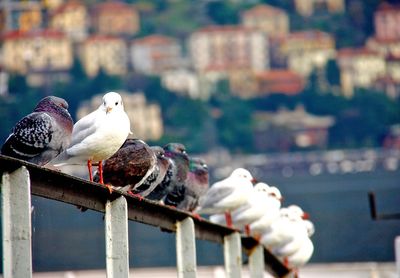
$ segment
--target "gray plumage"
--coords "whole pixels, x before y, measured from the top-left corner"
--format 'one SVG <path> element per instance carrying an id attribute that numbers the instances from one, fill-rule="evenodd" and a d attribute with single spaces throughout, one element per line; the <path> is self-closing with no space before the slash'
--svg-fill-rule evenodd
<path id="1" fill-rule="evenodd" d="M 68 111 L 68 104 L 64 99 L 54 96 L 50 96 L 44 98 L 38 103 L 33 112 L 20 120 L 14 127 L 12 132 L 6 140 L 1 149 L 1 154 L 24 160 L 41 166 L 46 164 L 51 160 L 56 157 L 69 146 L 71 140 L 71 136 L 73 125 L 73 121 Z"/>

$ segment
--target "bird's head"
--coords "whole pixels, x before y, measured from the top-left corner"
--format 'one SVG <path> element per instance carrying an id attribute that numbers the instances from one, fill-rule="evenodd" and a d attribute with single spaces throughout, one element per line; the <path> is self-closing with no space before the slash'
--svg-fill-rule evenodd
<path id="1" fill-rule="evenodd" d="M 103 96 L 103 102 L 101 107 L 106 113 L 107 114 L 113 111 L 118 111 L 123 110 L 123 104 L 121 96 L 117 93 L 113 92 L 109 92 Z"/>
<path id="2" fill-rule="evenodd" d="M 243 168 L 236 168 L 231 174 L 232 177 L 236 177 L 245 179 L 253 183 L 254 185 L 257 182 L 255 178 L 253 178 L 253 177 L 249 171 Z"/>
<path id="3" fill-rule="evenodd" d="M 277 187 L 273 186 L 271 186 L 268 191 L 269 196 L 270 196 L 280 201 L 281 203 L 283 200 L 283 199 L 282 195 L 280 191 Z"/>

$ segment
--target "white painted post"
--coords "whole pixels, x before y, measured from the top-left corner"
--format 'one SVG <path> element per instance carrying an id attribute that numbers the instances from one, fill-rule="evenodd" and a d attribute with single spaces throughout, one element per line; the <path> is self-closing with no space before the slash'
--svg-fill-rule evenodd
<path id="1" fill-rule="evenodd" d="M 127 204 L 126 199 L 122 196 L 121 196 L 113 201 L 107 201 L 105 208 L 105 226 L 106 248 L 106 260 L 107 278 L 120 278 L 129 277 L 129 256 L 128 233 L 128 223 Z"/>
<path id="2" fill-rule="evenodd" d="M 264 249 L 262 245 L 257 245 L 251 252 L 250 256 L 249 257 L 249 263 L 250 277 L 253 278 L 260 278 L 264 277 Z"/>
<path id="3" fill-rule="evenodd" d="M 29 172 L 24 166 L 11 173 L 4 173 L 2 176 L 1 193 L 2 197 L 2 212 L 3 246 L 3 271 L 4 278 L 19 278 L 32 277 L 31 221 L 31 206 L 30 183 Z"/>
<path id="4" fill-rule="evenodd" d="M 399 278 L 400 276 L 400 236 L 396 236 L 395 239 L 395 257 L 397 272 Z"/>
<path id="5" fill-rule="evenodd" d="M 231 278 L 240 278 L 241 276 L 242 254 L 240 234 L 237 231 L 231 234 L 224 237 L 224 261 L 225 267 L 226 277 Z"/>
<path id="6" fill-rule="evenodd" d="M 189 216 L 182 221 L 177 222 L 176 239 L 176 247 L 178 278 L 195 278 L 197 269 L 196 262 L 196 255 L 195 236 L 194 223 L 193 221 Z"/>

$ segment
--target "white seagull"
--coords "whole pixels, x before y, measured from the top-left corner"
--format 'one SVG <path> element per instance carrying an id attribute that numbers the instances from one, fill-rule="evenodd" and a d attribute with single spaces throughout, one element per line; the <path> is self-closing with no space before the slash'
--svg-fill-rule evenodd
<path id="1" fill-rule="evenodd" d="M 249 223 L 247 230 L 248 235 L 251 235 L 257 239 L 259 239 L 261 235 L 266 230 L 267 230 L 270 225 L 279 217 L 282 199 L 282 195 L 279 189 L 275 186 L 271 186 L 265 190 L 267 194 L 263 204 L 265 208 L 262 215 L 257 219 Z"/>
<path id="2" fill-rule="evenodd" d="M 253 190 L 253 183 L 255 180 L 247 169 L 237 168 L 232 172 L 230 176 L 213 184 L 199 202 L 199 206 L 194 213 L 203 214 L 218 214 L 225 213 L 226 223 L 229 227 L 232 227 L 232 221 L 230 212 L 235 209 L 246 203 L 247 199 Z"/>
<path id="3" fill-rule="evenodd" d="M 130 121 L 124 110 L 122 99 L 118 93 L 110 92 L 103 96 L 103 102 L 98 109 L 79 120 L 73 127 L 71 144 L 66 150 L 50 163 L 56 167 L 70 164 L 83 164 L 87 163 L 90 181 L 93 181 L 92 168 L 92 162 L 98 163 L 98 167 L 100 179 L 99 183 L 104 184 L 103 179 L 102 160 L 107 159 L 113 155 L 123 144 L 130 132 Z"/>

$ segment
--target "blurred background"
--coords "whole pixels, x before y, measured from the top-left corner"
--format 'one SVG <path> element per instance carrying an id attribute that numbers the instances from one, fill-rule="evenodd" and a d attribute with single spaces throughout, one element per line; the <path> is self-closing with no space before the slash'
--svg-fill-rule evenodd
<path id="1" fill-rule="evenodd" d="M 311 263 L 364 262 L 394 262 L 394 237 L 400 234 L 400 219 L 374 221 L 370 218 L 367 191 L 376 192 L 379 213 L 400 213 L 400 6 L 394 1 L 364 0 L 206 0 L 198 1 L 172 0 L 166 1 L 132 0 L 121 1 L 69 0 L 18 1 L 2 0 L 0 4 L 0 29 L 1 37 L 0 60 L 0 142 L 4 141 L 17 121 L 32 111 L 36 103 L 46 95 L 56 95 L 67 99 L 72 117 L 77 120 L 99 106 L 101 96 L 108 91 L 116 91 L 122 94 L 126 111 L 130 117 L 133 136 L 144 140 L 151 145 L 178 142 L 184 143 L 189 154 L 203 155 L 209 165 L 212 182 L 225 177 L 236 167 L 247 167 L 258 179 L 280 188 L 285 198 L 284 206 L 296 203 L 309 212 L 317 230 L 312 239 L 316 248 Z M 100 269 L 105 267 L 103 215 L 93 212 L 80 213 L 75 207 L 33 197 L 33 254 L 35 271 L 49 271 L 75 269 Z M 175 266 L 174 236 L 137 223 L 129 223 L 131 267 Z M 222 265 L 222 247 L 202 241 L 197 247 L 199 265 Z"/>

